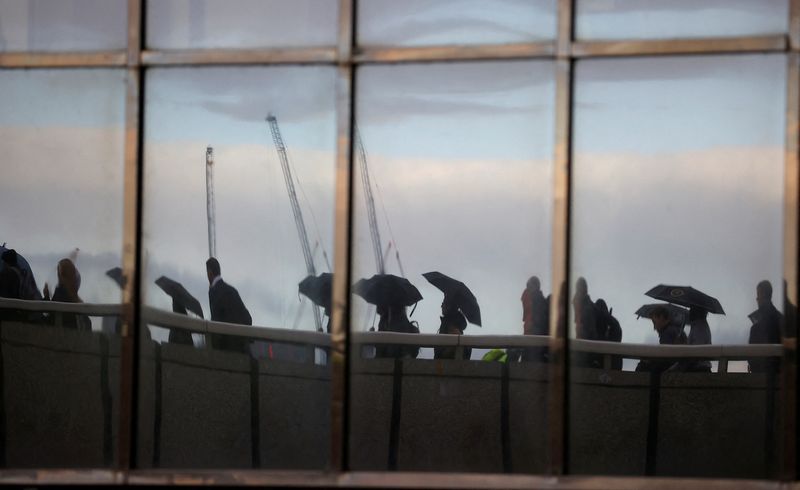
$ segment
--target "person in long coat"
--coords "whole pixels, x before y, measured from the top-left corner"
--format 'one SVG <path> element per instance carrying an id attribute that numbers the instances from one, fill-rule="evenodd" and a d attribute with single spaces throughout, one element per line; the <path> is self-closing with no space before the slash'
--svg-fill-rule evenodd
<path id="1" fill-rule="evenodd" d="M 210 258 L 206 263 L 207 275 L 209 282 L 209 299 L 211 314 L 211 320 L 222 322 L 246 325 L 252 325 L 252 317 L 243 302 L 237 290 L 222 279 L 220 262 L 215 258 Z M 212 348 L 249 354 L 249 339 L 242 337 L 220 334 L 210 334 L 210 340 Z"/>
<path id="2" fill-rule="evenodd" d="M 781 328 L 783 316 L 772 303 L 772 286 L 770 282 L 765 280 L 760 282 L 756 288 L 756 301 L 759 308 L 750 316 L 755 319 L 749 334 L 749 344 L 782 344 Z M 780 363 L 778 359 L 772 358 L 757 358 L 749 360 L 749 372 L 765 372 L 777 370 Z"/>

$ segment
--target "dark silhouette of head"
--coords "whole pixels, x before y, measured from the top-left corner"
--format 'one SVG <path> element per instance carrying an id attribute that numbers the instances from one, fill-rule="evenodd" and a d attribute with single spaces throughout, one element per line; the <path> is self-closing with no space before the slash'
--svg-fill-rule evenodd
<path id="1" fill-rule="evenodd" d="M 658 306 L 652 312 L 650 316 L 652 322 L 655 330 L 660 332 L 664 328 L 670 323 L 670 314 L 666 307 Z"/>
<path id="2" fill-rule="evenodd" d="M 81 302 L 80 298 L 78 295 L 80 284 L 79 274 L 73 262 L 68 258 L 64 258 L 59 261 L 57 267 L 58 284 L 66 293 L 72 301 Z"/>
<path id="3" fill-rule="evenodd" d="M 759 307 L 763 307 L 772 303 L 772 286 L 770 282 L 766 280 L 761 280 L 763 281 L 759 282 L 756 288 L 756 300 Z"/>
<path id="4" fill-rule="evenodd" d="M 206 266 L 208 279 L 210 284 L 216 277 L 221 275 L 221 269 L 218 259 L 211 257 L 206 262 Z"/>
<path id="5" fill-rule="evenodd" d="M 541 287 L 539 278 L 536 276 L 531 276 L 528 280 L 526 284 L 527 289 L 533 292 L 539 291 Z"/>
<path id="6" fill-rule="evenodd" d="M 576 282 L 575 289 L 575 296 L 578 298 L 582 298 L 588 296 L 588 285 L 586 279 L 582 277 L 579 277 Z"/>

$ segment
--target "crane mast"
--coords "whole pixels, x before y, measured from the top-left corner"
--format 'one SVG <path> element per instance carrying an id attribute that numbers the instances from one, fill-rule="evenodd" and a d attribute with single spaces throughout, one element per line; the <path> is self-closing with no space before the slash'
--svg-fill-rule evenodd
<path id="1" fill-rule="evenodd" d="M 385 274 L 385 261 L 377 219 L 371 181 L 368 168 L 365 149 L 359 132 L 356 129 L 356 142 L 360 163 L 359 167 L 364 195 L 370 232 L 377 272 L 380 274 Z"/>
<path id="2" fill-rule="evenodd" d="M 215 220 L 215 204 L 213 174 L 214 161 L 213 156 L 213 148 L 209 145 L 206 150 L 206 180 L 207 214 L 208 238 L 208 245 L 209 257 L 216 257 L 216 243 Z"/>
<path id="3" fill-rule="evenodd" d="M 276 117 L 270 113 L 266 119 L 268 123 L 281 165 L 289 198 L 305 262 L 308 275 L 316 275 L 312 252 L 310 246 L 305 224 L 295 188 L 294 182 L 287 154 L 286 148 L 281 136 Z M 319 310 L 316 306 L 313 306 L 314 317 L 317 330 L 322 332 L 322 322 Z"/>

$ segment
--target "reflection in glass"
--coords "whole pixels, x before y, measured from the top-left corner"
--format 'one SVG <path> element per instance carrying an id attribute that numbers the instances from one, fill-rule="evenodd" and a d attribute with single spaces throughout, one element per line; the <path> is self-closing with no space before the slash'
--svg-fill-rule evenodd
<path id="1" fill-rule="evenodd" d="M 536 472 L 544 469 L 546 353 L 536 346 L 546 345 L 546 332 L 532 331 L 523 318 L 526 286 L 549 295 L 554 81 L 552 62 L 511 62 L 367 67 L 358 71 L 356 164 L 358 184 L 354 192 L 353 292 L 351 326 L 354 341 L 350 406 L 350 462 L 355 470 L 505 471 Z M 492 335 L 495 343 L 469 345 L 472 335 Z M 487 362 L 521 357 L 530 362 Z"/>
<path id="2" fill-rule="evenodd" d="M 147 43 L 150 48 L 171 49 L 235 48 L 332 46 L 336 44 L 338 23 L 338 0 L 191 0 L 159 0 L 147 2 Z"/>
<path id="3" fill-rule="evenodd" d="M 651 474 L 675 476 L 766 477 L 773 476 L 780 419 L 775 409 L 776 351 L 750 355 L 697 354 L 706 345 L 778 343 L 782 300 L 783 158 L 786 57 L 778 55 L 581 61 L 577 66 L 573 145 L 572 271 L 571 337 L 583 340 L 571 344 L 570 468 L 576 473 Z M 598 354 L 599 345 L 585 341 L 621 339 L 627 357 Z M 663 344 L 659 349 L 642 350 L 634 344 Z"/>
<path id="4" fill-rule="evenodd" d="M 699 38 L 766 35 L 786 33 L 788 28 L 788 0 L 577 0 L 576 35 L 581 40 Z"/>
<path id="5" fill-rule="evenodd" d="M 401 2 L 389 0 L 371 0 L 358 3 L 358 43 L 364 45 L 395 46 L 415 46 L 461 44 L 500 44 L 552 40 L 556 33 L 556 0 L 503 0 L 490 2 L 478 2 L 466 0 L 408 0 Z"/>
<path id="6" fill-rule="evenodd" d="M 101 70 L 0 71 L 0 151 L 6 163 L 0 183 L 0 244 L 0 315 L 3 381 L 1 405 L 4 409 L 0 463 L 3 467 L 100 467 L 112 465 L 116 449 L 117 420 L 116 405 L 119 400 L 119 351 L 118 322 L 120 289 L 105 272 L 119 266 L 122 247 L 123 133 L 125 86 L 124 71 Z M 14 305 L 7 302 L 28 300 Z"/>
<path id="7" fill-rule="evenodd" d="M 330 296 L 335 148 L 334 86 L 335 70 L 329 67 L 251 68 L 158 69 L 148 72 L 145 105 L 144 270 L 142 279 L 145 297 L 139 423 L 141 464 L 147 467 L 286 468 L 324 469 L 329 454 L 330 377 L 326 351 L 331 342 L 324 330 L 330 310 L 322 305 Z M 327 277 L 328 292 L 305 289 L 311 275 Z"/>
<path id="8" fill-rule="evenodd" d="M 0 51 L 81 51 L 125 49 L 127 40 L 127 0 L 0 0 Z"/>

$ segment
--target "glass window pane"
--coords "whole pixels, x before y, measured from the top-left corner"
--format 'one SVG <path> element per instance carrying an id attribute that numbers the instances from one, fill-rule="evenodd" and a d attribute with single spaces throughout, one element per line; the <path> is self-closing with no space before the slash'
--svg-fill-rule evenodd
<path id="1" fill-rule="evenodd" d="M 323 469 L 327 466 L 330 447 L 330 370 L 327 361 L 328 334 L 324 333 L 330 313 L 299 293 L 299 284 L 307 275 L 329 273 L 332 255 L 335 148 L 335 68 L 329 67 L 155 69 L 148 72 L 145 97 L 143 282 L 145 323 L 140 361 L 139 460 L 142 467 Z M 285 163 L 266 117 L 271 115 L 285 150 Z M 307 292 L 319 303 L 330 300 L 322 279 L 317 292 Z M 298 224 L 302 219 L 305 241 L 300 241 Z M 206 262 L 213 254 L 219 268 Z"/>
<path id="2" fill-rule="evenodd" d="M 698 38 L 767 35 L 786 33 L 788 28 L 788 0 L 578 0 L 576 6 L 576 36 L 583 40 Z"/>
<path id="3" fill-rule="evenodd" d="M 356 470 L 387 470 L 481 472 L 544 472 L 545 450 L 545 420 L 547 316 L 546 296 L 550 293 L 554 114 L 554 63 L 543 62 L 497 62 L 367 67 L 358 70 L 356 186 L 354 196 L 353 290 L 351 328 L 354 339 L 350 405 L 350 465 Z M 537 319 L 524 326 L 521 296 L 531 276 L 539 276 L 540 290 L 531 285 L 530 297 Z M 445 287 L 447 300 L 429 272 L 439 272 L 463 284 L 472 295 Z M 524 363 L 481 362 L 491 348 L 506 350 L 488 354 L 525 359 Z M 396 292 L 408 280 L 424 300 L 409 292 Z M 493 336 L 481 344 L 472 339 L 476 335 Z M 439 321 L 446 302 L 446 319 Z M 429 348 L 435 342 L 446 342 L 435 349 Z M 475 315 L 473 303 L 478 304 L 480 316 Z"/>
<path id="4" fill-rule="evenodd" d="M 358 42 L 363 45 L 412 46 L 463 44 L 493 44 L 516 43 L 550 40 L 556 37 L 556 0 L 503 0 L 488 2 L 465 0 L 409 0 L 401 2 L 389 0 L 370 0 L 358 3 Z"/>
<path id="5" fill-rule="evenodd" d="M 786 59 L 784 55 L 738 55 L 732 56 L 580 61 L 576 69 L 572 227 L 572 336 L 582 340 L 571 344 L 570 467 L 574 473 L 759 478 L 775 476 L 780 411 L 776 406 L 776 357 L 743 356 L 720 360 L 718 352 L 705 359 L 697 352 L 708 344 L 719 346 L 780 342 L 780 313 L 782 309 L 783 165 Z M 620 323 L 623 357 L 599 355 L 596 340 L 620 340 L 612 316 Z M 756 286 L 765 279 L 775 288 L 771 306 L 765 288 Z M 724 315 L 710 299 L 687 287 L 719 300 Z M 638 310 L 645 304 L 658 304 L 649 313 Z M 690 344 L 677 355 L 673 344 Z M 669 344 L 645 351 L 644 344 Z M 659 285 L 677 286 L 650 291 Z"/>
<path id="6" fill-rule="evenodd" d="M 0 51 L 81 51 L 125 49 L 127 41 L 127 0 L 0 0 Z"/>
<path id="7" fill-rule="evenodd" d="M 152 0 L 147 2 L 147 46 L 156 49 L 248 48 L 269 47 L 300 47 L 336 45 L 338 31 L 338 0 Z"/>
<path id="8" fill-rule="evenodd" d="M 4 162 L 0 190 L 0 220 L 2 261 L 0 265 L 0 308 L 3 424 L 2 466 L 12 468 L 108 467 L 113 463 L 117 447 L 119 388 L 119 354 L 118 318 L 121 290 L 107 275 L 107 271 L 120 266 L 122 246 L 123 135 L 125 88 L 124 70 L 4 70 L 0 74 L 0 149 Z M 9 309 L 8 298 L 27 300 L 26 309 Z"/>

